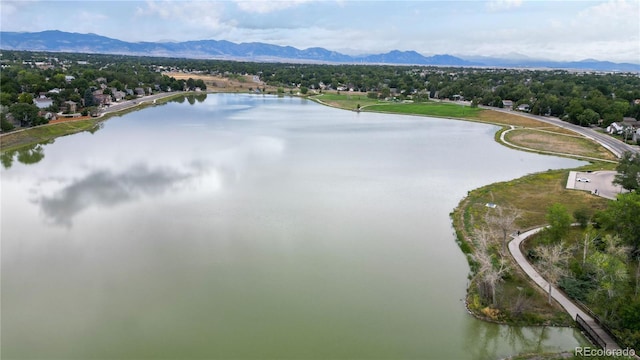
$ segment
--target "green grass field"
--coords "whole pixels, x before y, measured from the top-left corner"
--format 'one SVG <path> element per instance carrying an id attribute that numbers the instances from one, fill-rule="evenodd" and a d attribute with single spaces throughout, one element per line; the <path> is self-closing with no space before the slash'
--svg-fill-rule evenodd
<path id="1" fill-rule="evenodd" d="M 362 106 L 366 106 L 380 103 L 380 101 L 376 99 L 372 99 L 367 97 L 366 93 L 348 93 L 344 94 L 328 93 L 324 93 L 319 95 L 310 96 L 309 99 L 317 101 L 336 107 L 347 110 L 356 110 L 358 105 Z"/>
<path id="2" fill-rule="evenodd" d="M 484 110 L 477 108 L 473 108 L 456 104 L 432 102 L 428 102 L 424 103 L 392 103 L 367 106 L 363 111 L 372 111 L 419 115 L 458 118 L 478 118 L 479 114 Z"/>

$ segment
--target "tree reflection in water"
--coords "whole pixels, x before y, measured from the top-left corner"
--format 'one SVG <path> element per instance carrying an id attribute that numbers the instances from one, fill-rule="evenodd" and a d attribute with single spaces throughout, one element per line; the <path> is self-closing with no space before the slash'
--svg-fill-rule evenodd
<path id="1" fill-rule="evenodd" d="M 14 160 L 27 165 L 37 163 L 45 157 L 43 145 L 53 143 L 53 140 L 46 143 L 40 143 L 27 146 L 17 149 L 4 152 L 0 155 L 0 161 L 5 169 L 9 169 L 13 164 Z"/>

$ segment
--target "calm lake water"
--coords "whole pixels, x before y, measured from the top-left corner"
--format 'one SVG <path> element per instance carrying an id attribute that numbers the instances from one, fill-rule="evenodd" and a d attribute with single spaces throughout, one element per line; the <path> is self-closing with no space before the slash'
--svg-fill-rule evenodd
<path id="1" fill-rule="evenodd" d="M 547 169 L 578 166 L 578 161 L 509 150 L 493 141 L 494 126 L 451 120 L 351 112 L 329 108 L 297 98 L 222 94 L 209 96 L 203 101 L 174 102 L 110 119 L 100 131 L 64 137 L 22 156 L 31 165 L 16 161 L 1 173 L 2 358 L 126 359 L 143 358 L 178 358 L 381 359 L 496 359 L 522 352 L 571 350 L 585 339 L 574 329 L 508 327 L 481 322 L 467 314 L 463 303 L 469 267 L 455 240 L 449 214 L 469 189 Z"/>

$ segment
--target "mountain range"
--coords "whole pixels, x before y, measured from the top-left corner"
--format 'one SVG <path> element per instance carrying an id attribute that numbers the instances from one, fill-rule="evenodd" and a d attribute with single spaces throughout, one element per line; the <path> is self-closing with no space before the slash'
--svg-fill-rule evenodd
<path id="1" fill-rule="evenodd" d="M 589 59 L 576 62 L 562 62 L 532 59 L 518 54 L 510 58 L 476 57 L 453 56 L 445 54 L 441 55 L 425 56 L 413 51 L 403 51 L 395 50 L 382 54 L 360 55 L 356 56 L 348 55 L 318 47 L 301 50 L 290 46 L 282 46 L 258 42 L 244 43 L 235 43 L 223 40 L 203 40 L 179 42 L 127 42 L 94 34 L 82 34 L 52 30 L 39 32 L 0 32 L 0 49 L 9 50 L 112 54 L 146 56 L 196 58 L 268 62 L 329 63 L 418 65 L 469 67 L 541 68 L 550 68 L 604 71 L 640 72 L 640 64 L 618 63 Z"/>

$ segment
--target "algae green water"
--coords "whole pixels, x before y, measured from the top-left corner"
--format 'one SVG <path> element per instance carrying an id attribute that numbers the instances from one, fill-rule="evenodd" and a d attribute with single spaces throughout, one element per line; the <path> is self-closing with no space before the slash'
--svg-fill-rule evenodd
<path id="1" fill-rule="evenodd" d="M 42 147 L 40 161 L 26 165 L 16 159 L 1 171 L 2 358 L 129 359 L 147 358 L 328 359 L 495 359 L 523 352 L 571 350 L 585 339 L 574 329 L 509 327 L 486 323 L 467 315 L 463 302 L 469 268 L 456 244 L 448 215 L 467 191 L 488 183 L 515 178 L 531 172 L 580 165 L 578 161 L 513 151 L 493 142 L 494 126 L 460 121 L 341 111 L 296 98 L 218 94 L 197 102 L 174 102 L 110 119 L 100 131 L 66 136 Z"/>

